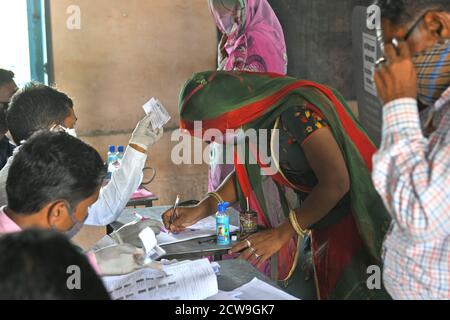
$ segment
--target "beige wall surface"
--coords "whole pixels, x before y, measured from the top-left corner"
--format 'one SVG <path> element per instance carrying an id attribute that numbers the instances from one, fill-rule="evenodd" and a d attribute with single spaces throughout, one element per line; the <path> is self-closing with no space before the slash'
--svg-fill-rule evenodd
<path id="1" fill-rule="evenodd" d="M 178 126 L 177 104 L 179 92 L 185 80 L 194 72 L 215 69 L 216 37 L 215 28 L 205 0 L 51 0 L 52 30 L 55 79 L 57 87 L 73 98 L 78 119 L 77 130 L 81 138 L 96 147 L 104 158 L 108 144 L 126 144 L 138 120 L 144 116 L 142 105 L 152 96 L 158 97 L 170 112 L 172 119 L 162 140 L 151 150 L 148 165 L 155 167 L 158 173 L 155 181 L 149 188 L 162 199 L 156 204 L 166 204 L 172 202 L 177 192 L 181 192 L 185 199 L 199 198 L 207 189 L 207 169 L 206 165 L 174 166 L 170 159 L 171 148 L 176 144 L 170 141 L 171 131 Z M 65 25 L 70 15 L 66 12 L 70 5 L 77 5 L 81 11 L 81 30 L 69 30 Z"/>

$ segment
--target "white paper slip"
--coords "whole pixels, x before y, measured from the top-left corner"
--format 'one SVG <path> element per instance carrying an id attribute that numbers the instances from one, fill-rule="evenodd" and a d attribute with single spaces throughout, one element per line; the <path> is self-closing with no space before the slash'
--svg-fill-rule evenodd
<path id="1" fill-rule="evenodd" d="M 253 279 L 253 280 L 246 284 L 230 292 L 221 291 L 216 295 L 207 299 L 209 300 L 259 300 L 257 301 L 266 300 L 299 300 L 299 299 L 269 284 L 256 278 Z"/>
<path id="2" fill-rule="evenodd" d="M 148 268 L 139 270 L 127 275 L 102 278 L 104 284 L 112 299 L 115 300 L 202 300 L 217 294 L 218 290 L 217 278 L 210 263 L 206 258 L 201 260 L 191 261 L 163 266 L 163 271 Z"/>
<path id="3" fill-rule="evenodd" d="M 154 231 L 150 228 L 148 227 L 146 228 L 140 232 L 139 237 L 141 240 L 144 246 L 146 254 L 146 259 L 144 262 L 145 264 L 158 259 L 165 255 L 166 253 L 164 250 L 157 245 L 157 240 Z"/>
<path id="4" fill-rule="evenodd" d="M 169 114 L 160 101 L 154 98 L 151 98 L 143 107 L 144 110 L 146 114 L 150 116 L 150 119 L 153 129 L 159 129 L 169 122 L 171 118 Z"/>
<path id="5" fill-rule="evenodd" d="M 177 234 L 170 233 L 166 232 L 162 232 L 156 236 L 159 245 L 164 245 L 176 243 L 190 240 L 200 238 L 208 237 L 212 236 L 216 234 L 216 219 L 212 216 L 210 216 L 189 227 L 184 231 Z M 230 224 L 230 233 L 238 231 L 240 229 L 236 226 Z"/>

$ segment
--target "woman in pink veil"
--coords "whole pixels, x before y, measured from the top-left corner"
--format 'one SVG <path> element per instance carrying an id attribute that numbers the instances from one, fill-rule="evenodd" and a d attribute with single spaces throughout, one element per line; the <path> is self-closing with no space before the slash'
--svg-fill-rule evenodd
<path id="1" fill-rule="evenodd" d="M 235 70 L 257 72 L 267 72 L 283 74 L 287 74 L 287 53 L 283 30 L 275 13 L 267 0 L 209 0 L 209 7 L 218 28 L 223 34 L 218 50 L 218 70 L 228 71 Z M 226 164 L 222 145 L 215 143 L 211 146 L 211 158 L 208 188 L 210 192 L 216 190 L 229 174 L 234 170 L 234 165 Z"/>
<path id="2" fill-rule="evenodd" d="M 287 56 L 283 30 L 279 21 L 273 10 L 267 0 L 209 0 L 210 8 L 216 24 L 223 35 L 219 48 L 219 70 L 241 70 L 257 72 L 270 72 L 282 74 L 286 74 L 287 70 Z"/>

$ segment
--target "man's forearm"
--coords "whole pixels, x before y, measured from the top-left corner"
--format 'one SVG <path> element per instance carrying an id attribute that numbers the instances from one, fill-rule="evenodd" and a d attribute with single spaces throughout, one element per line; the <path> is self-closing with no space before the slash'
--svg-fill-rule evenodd
<path id="1" fill-rule="evenodd" d="M 89 209 L 89 215 L 86 224 L 91 225 L 106 225 L 115 221 L 124 209 L 131 196 L 137 189 L 142 180 L 142 173 L 147 157 L 146 155 L 130 147 L 126 150 L 121 166 L 117 171 L 113 173 L 111 180 L 106 187 L 102 188 L 99 198 Z"/>

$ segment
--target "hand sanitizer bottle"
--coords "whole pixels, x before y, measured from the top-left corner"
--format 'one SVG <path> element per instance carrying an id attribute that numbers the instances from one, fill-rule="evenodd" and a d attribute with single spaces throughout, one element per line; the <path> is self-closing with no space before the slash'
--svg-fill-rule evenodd
<path id="1" fill-rule="evenodd" d="M 216 229 L 217 245 L 230 245 L 230 221 L 229 208 L 230 204 L 227 202 L 223 202 L 218 205 L 218 210 L 216 214 Z"/>

